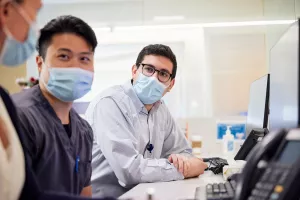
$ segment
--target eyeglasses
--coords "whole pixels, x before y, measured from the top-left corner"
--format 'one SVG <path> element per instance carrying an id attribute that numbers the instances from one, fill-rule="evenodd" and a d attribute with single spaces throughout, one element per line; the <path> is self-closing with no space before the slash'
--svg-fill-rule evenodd
<path id="1" fill-rule="evenodd" d="M 142 71 L 143 75 L 150 77 L 156 72 L 158 73 L 158 77 L 157 75 L 159 81 L 163 83 L 165 83 L 169 81 L 172 75 L 173 74 L 171 74 L 165 70 L 159 70 L 155 69 L 155 67 L 149 64 L 140 63 L 137 65 L 142 65 Z"/>

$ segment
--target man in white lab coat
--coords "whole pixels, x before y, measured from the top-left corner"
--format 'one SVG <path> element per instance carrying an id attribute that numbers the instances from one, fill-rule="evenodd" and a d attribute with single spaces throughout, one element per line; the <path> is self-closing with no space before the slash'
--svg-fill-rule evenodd
<path id="1" fill-rule="evenodd" d="M 157 44 L 147 46 L 141 51 L 137 59 L 136 63 L 132 68 L 132 79 L 123 85 L 114 86 L 108 89 L 95 98 L 91 103 L 86 114 L 87 119 L 94 131 L 94 137 L 92 166 L 93 170 L 92 177 L 92 181 L 93 197 L 99 197 L 110 196 L 117 197 L 123 194 L 137 184 L 148 182 L 171 181 L 198 176 L 203 173 L 207 166 L 202 160 L 192 156 L 190 147 L 184 135 L 176 124 L 169 111 L 161 99 L 174 86 L 177 67 L 176 57 L 168 46 Z"/>

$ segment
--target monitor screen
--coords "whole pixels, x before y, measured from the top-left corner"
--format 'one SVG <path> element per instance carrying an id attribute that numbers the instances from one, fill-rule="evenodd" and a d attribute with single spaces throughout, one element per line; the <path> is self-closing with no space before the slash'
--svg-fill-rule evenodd
<path id="1" fill-rule="evenodd" d="M 299 88 L 299 65 L 298 61 L 299 35 L 299 27 L 298 22 L 292 25 L 281 37 L 271 50 L 270 53 L 270 105 L 269 126 L 270 132 L 282 128 L 293 128 L 298 127 L 299 123 L 298 117 L 299 109 L 299 102 L 298 98 Z"/>
<path id="2" fill-rule="evenodd" d="M 256 128 L 267 128 L 268 108 L 268 83 L 269 75 L 265 75 L 251 84 L 250 91 L 250 96 L 249 100 L 248 111 L 246 129 L 246 135 L 248 136 L 253 129 Z"/>

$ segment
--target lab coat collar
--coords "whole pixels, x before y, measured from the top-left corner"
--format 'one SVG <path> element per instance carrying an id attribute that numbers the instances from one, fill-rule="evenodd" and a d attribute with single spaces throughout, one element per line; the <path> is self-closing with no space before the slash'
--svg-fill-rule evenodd
<path id="1" fill-rule="evenodd" d="M 136 94 L 133 88 L 132 81 L 132 80 L 128 81 L 123 85 L 123 86 L 125 93 L 130 97 L 133 102 L 134 105 L 137 111 L 138 110 L 139 112 L 143 112 L 147 114 L 148 114 L 148 112 L 144 105 L 140 100 Z"/>

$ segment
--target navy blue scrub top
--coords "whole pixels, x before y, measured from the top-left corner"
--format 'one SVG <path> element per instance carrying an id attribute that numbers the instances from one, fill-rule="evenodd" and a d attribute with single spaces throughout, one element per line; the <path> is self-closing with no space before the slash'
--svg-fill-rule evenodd
<path id="1" fill-rule="evenodd" d="M 76 196 L 66 195 L 53 193 L 43 192 L 40 189 L 39 184 L 38 184 L 35 176 L 32 172 L 31 168 L 28 165 L 28 157 L 26 153 L 24 154 L 25 160 L 25 173 L 26 173 L 24 185 L 21 195 L 19 199 L 20 200 L 75 200 L 116 200 L 113 198 L 92 198 L 94 199 Z M 0 86 L 0 97 L 3 101 L 6 107 L 8 112 L 17 132 L 22 145 L 23 147 L 24 145 L 22 141 L 23 141 L 23 134 L 20 130 L 19 125 L 19 121 L 15 107 L 15 106 L 11 100 L 7 92 Z"/>
<path id="2" fill-rule="evenodd" d="M 69 136 L 60 120 L 49 103 L 43 95 L 38 85 L 34 87 L 12 96 L 18 111 L 20 122 L 21 130 L 24 134 L 23 142 L 26 153 L 29 155 L 29 164 L 34 171 L 40 186 L 45 191 L 62 192 L 79 195 L 84 187 L 90 186 L 93 135 L 92 130 L 88 123 L 83 119 L 72 109 L 70 112 L 71 136 Z"/>

